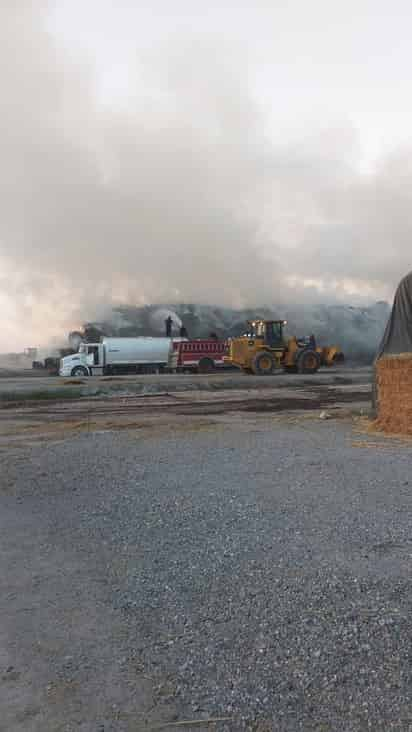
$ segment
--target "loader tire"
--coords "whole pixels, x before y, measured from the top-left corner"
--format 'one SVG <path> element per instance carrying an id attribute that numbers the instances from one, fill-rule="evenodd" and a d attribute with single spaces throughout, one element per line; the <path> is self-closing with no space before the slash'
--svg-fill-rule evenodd
<path id="1" fill-rule="evenodd" d="M 321 360 L 319 355 L 316 351 L 310 350 L 304 350 L 298 355 L 297 362 L 297 367 L 298 373 L 305 374 L 313 374 L 317 372 L 321 364 Z"/>
<path id="2" fill-rule="evenodd" d="M 252 366 L 253 373 L 256 375 L 265 376 L 270 375 L 273 373 L 275 366 L 275 360 L 271 353 L 266 351 L 261 352 L 256 354 L 253 359 Z"/>

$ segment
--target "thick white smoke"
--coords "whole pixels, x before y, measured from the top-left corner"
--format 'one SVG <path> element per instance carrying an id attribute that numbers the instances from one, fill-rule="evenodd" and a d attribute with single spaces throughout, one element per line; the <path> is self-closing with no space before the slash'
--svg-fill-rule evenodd
<path id="1" fill-rule="evenodd" d="M 114 110 L 97 102 L 92 68 L 59 48 L 46 30 L 48 2 L 17 1 L 0 7 L 0 86 L 2 90 L 2 131 L 0 137 L 0 304 L 6 316 L 0 350 L 39 344 L 48 335 L 80 326 L 85 320 L 98 320 L 111 305 L 130 303 L 194 302 L 240 307 L 283 301 L 323 300 L 389 294 L 402 273 L 410 269 L 409 244 L 412 225 L 412 154 L 409 150 L 383 163 L 369 177 L 358 172 L 359 149 L 355 134 L 345 128 L 287 147 L 265 135 L 265 122 L 247 87 L 247 70 L 240 53 L 230 54 L 226 46 L 186 39 L 141 58 L 139 74 L 130 79 L 131 99 L 129 106 Z"/>

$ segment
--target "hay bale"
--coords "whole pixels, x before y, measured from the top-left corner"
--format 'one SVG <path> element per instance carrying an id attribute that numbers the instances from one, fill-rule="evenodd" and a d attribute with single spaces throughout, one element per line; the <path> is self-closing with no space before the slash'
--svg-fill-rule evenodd
<path id="1" fill-rule="evenodd" d="M 385 432 L 412 434 L 412 353 L 401 353 L 403 354 L 385 356 L 378 360 L 376 368 L 377 398 L 378 410 L 376 425 Z"/>

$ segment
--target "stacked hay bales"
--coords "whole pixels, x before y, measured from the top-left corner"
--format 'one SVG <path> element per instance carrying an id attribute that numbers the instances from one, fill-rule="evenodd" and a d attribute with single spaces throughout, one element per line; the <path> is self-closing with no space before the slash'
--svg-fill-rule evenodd
<path id="1" fill-rule="evenodd" d="M 373 405 L 376 417 L 376 426 L 387 432 L 412 435 L 412 271 L 402 279 L 397 288 L 391 313 L 375 361 L 373 392 Z"/>
<path id="2" fill-rule="evenodd" d="M 385 355 L 378 360 L 376 366 L 377 406 L 377 415 L 376 426 L 386 432 L 412 435 L 412 352 L 393 355 Z"/>

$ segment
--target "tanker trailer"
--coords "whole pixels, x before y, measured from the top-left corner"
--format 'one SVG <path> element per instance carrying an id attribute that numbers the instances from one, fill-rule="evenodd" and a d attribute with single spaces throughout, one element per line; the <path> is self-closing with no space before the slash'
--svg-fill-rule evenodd
<path id="1" fill-rule="evenodd" d="M 170 371 L 173 367 L 174 361 L 173 342 L 171 338 L 153 337 L 121 337 L 117 338 L 103 337 L 100 343 L 81 343 L 77 353 L 61 359 L 59 374 L 63 376 L 79 376 L 139 373 L 157 373 L 163 371 Z"/>

